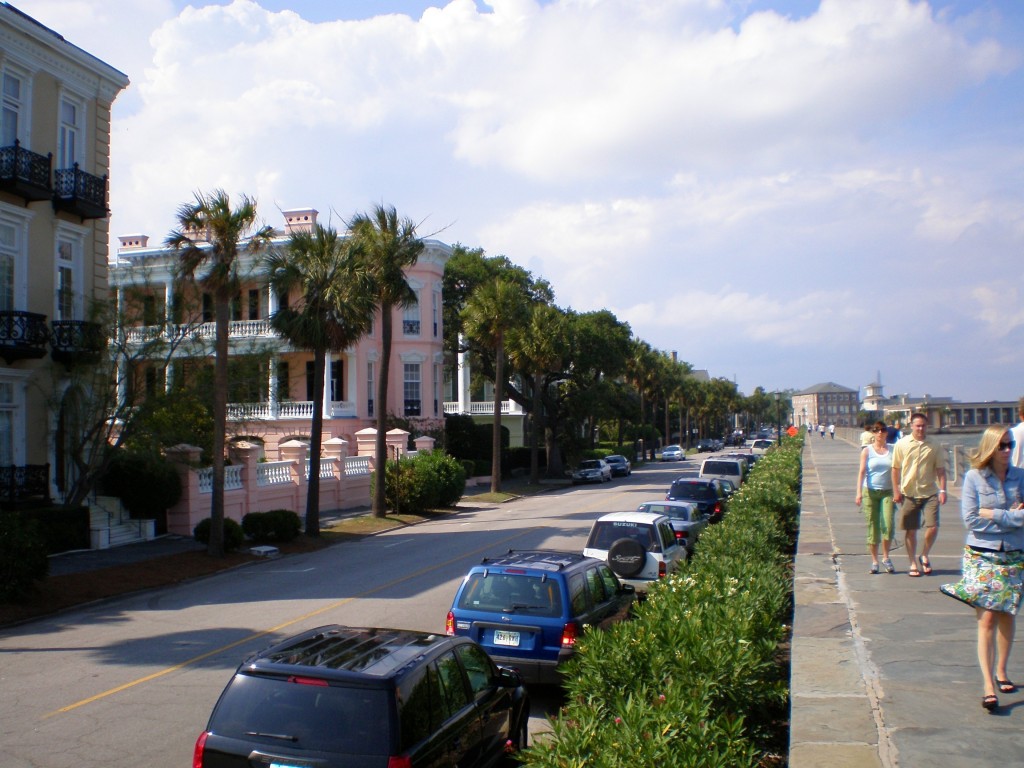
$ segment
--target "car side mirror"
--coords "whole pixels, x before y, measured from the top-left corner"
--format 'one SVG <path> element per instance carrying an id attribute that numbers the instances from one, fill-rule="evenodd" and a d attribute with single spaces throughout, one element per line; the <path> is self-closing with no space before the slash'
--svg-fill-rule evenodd
<path id="1" fill-rule="evenodd" d="M 635 594 L 636 592 L 635 586 L 631 584 L 621 584 L 620 586 L 619 593 L 628 595 L 631 594 Z"/>
<path id="2" fill-rule="evenodd" d="M 522 679 L 518 671 L 510 667 L 499 667 L 498 675 L 496 679 L 497 685 L 507 688 L 516 688 L 522 685 Z"/>

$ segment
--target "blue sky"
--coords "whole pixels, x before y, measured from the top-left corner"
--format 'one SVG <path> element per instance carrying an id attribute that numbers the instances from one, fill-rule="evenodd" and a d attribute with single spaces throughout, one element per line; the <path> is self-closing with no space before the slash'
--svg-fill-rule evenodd
<path id="1" fill-rule="evenodd" d="M 506 256 L 552 282 L 558 304 L 581 311 L 608 308 L 653 346 L 737 383 L 741 390 L 807 387 L 826 380 L 857 388 L 880 377 L 887 394 L 946 395 L 961 399 L 1015 399 L 1024 393 L 1024 97 L 1024 4 L 1014 0 L 963 2 L 895 0 L 547 0 L 454 0 L 450 2 L 254 0 L 189 4 L 167 0 L 22 0 L 14 5 L 128 75 L 133 83 L 114 103 L 111 182 L 112 234 L 146 233 L 159 242 L 173 226 L 174 210 L 198 189 L 257 195 L 266 223 L 281 225 L 280 211 L 311 205 L 336 224 L 382 200 L 421 223 L 420 232 Z"/>

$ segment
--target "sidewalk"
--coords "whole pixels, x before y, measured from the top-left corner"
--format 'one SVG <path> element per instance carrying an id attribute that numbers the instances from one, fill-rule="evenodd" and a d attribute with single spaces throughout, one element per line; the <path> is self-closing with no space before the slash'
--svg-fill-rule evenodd
<path id="1" fill-rule="evenodd" d="M 863 517 L 854 504 L 859 447 L 842 439 L 809 439 L 804 450 L 802 508 L 794 576 L 795 606 L 792 646 L 790 768 L 826 766 L 833 768 L 915 767 L 946 768 L 1024 764 L 1024 692 L 1000 695 L 1000 709 L 989 715 L 981 707 L 982 689 L 976 654 L 976 624 L 973 610 L 939 593 L 938 586 L 959 579 L 964 532 L 960 517 L 959 489 L 950 485 L 949 503 L 942 508 L 939 539 L 931 554 L 933 575 L 909 579 L 904 548 L 892 552 L 897 573 L 870 575 Z M 1011 676 L 1024 683 L 1024 648 L 1018 648 L 1010 663 Z"/>

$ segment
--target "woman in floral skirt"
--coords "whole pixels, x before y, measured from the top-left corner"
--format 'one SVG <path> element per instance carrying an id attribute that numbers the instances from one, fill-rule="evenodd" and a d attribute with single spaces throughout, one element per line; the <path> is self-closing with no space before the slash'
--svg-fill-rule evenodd
<path id="1" fill-rule="evenodd" d="M 983 434 L 977 450 L 972 454 L 971 467 L 964 479 L 962 491 L 962 515 L 967 531 L 963 560 L 963 577 L 959 583 L 943 585 L 941 591 L 974 607 L 977 615 L 978 638 L 977 651 L 984 684 L 983 707 L 990 712 L 998 706 L 997 686 L 1000 693 L 1014 693 L 1018 688 L 1008 677 L 1007 664 L 1014 637 L 1016 615 L 1024 588 L 1022 569 L 1024 563 L 1024 470 L 1011 466 L 1009 460 L 1014 443 L 1006 427 L 992 424 Z"/>

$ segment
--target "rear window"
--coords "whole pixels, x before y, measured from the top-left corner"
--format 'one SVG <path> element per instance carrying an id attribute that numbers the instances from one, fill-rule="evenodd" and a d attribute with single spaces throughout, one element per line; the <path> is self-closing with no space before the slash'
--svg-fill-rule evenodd
<path id="1" fill-rule="evenodd" d="M 308 751 L 389 755 L 388 729 L 382 725 L 388 723 L 388 692 L 383 689 L 313 685 L 290 682 L 282 679 L 237 674 L 228 686 L 211 716 L 210 730 L 222 736 L 274 745 L 291 746 Z"/>
<path id="2" fill-rule="evenodd" d="M 739 475 L 741 472 L 738 462 L 720 461 L 707 461 L 702 465 L 701 474 Z"/>
<path id="3" fill-rule="evenodd" d="M 598 521 L 591 532 L 587 545 L 588 549 L 608 550 L 614 542 L 622 538 L 628 538 L 638 542 L 649 552 L 661 552 L 661 543 L 652 526 L 636 522 L 618 521 Z"/>
<path id="4" fill-rule="evenodd" d="M 596 460 L 588 460 L 580 462 L 579 466 L 580 469 L 595 469 L 600 468 L 600 463 Z"/>
<path id="5" fill-rule="evenodd" d="M 521 574 L 513 574 L 490 571 L 486 573 L 471 573 L 459 596 L 457 608 L 470 611 L 507 612 L 546 617 L 557 617 L 562 615 L 562 596 L 559 582 L 550 578 Z"/>
<path id="6" fill-rule="evenodd" d="M 639 507 L 637 511 L 647 513 L 656 513 L 674 519 L 685 521 L 690 521 L 690 513 L 687 508 L 661 504 L 644 504 Z"/>
<path id="7" fill-rule="evenodd" d="M 678 482 L 673 484 L 671 491 L 671 495 L 677 498 L 702 501 L 713 500 L 717 497 L 709 484 L 704 483 Z"/>

